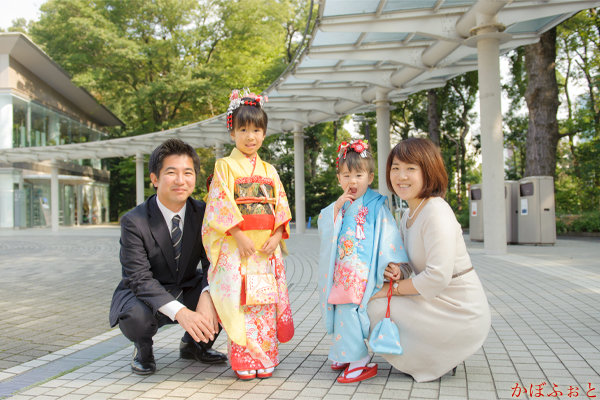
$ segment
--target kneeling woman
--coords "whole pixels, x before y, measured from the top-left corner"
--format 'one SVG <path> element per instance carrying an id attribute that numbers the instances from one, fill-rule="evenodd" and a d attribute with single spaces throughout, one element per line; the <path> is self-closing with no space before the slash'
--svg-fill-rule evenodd
<path id="1" fill-rule="evenodd" d="M 451 208 L 444 199 L 448 178 L 439 149 L 428 139 L 412 138 L 399 143 L 390 153 L 387 163 L 387 183 L 389 188 L 408 203 L 410 209 L 402 216 L 400 231 L 409 260 L 408 264 L 401 265 L 401 279 L 392 283 L 394 295 L 391 300 L 391 319 L 398 327 L 404 355 L 384 355 L 385 360 L 402 372 L 411 375 L 418 382 L 435 380 L 449 371 L 477 351 L 482 345 L 488 334 L 491 322 L 489 306 L 481 283 L 471 264 L 460 226 Z M 372 329 L 385 315 L 387 307 L 387 287 L 383 287 L 369 302 L 368 311 Z M 414 277 L 408 278 L 413 271 Z"/>

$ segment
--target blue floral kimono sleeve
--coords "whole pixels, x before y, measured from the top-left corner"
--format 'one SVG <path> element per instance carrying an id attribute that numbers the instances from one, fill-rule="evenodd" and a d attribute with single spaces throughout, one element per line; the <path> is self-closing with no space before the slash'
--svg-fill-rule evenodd
<path id="1" fill-rule="evenodd" d="M 318 221 L 318 228 L 320 239 L 320 248 L 318 278 L 320 309 L 325 328 L 328 334 L 333 334 L 333 307 L 327 304 L 332 285 L 328 283 L 333 279 L 337 249 L 336 243 L 342 226 L 342 214 L 340 210 L 336 219 L 334 215 L 334 202 L 331 205 L 321 211 Z"/>

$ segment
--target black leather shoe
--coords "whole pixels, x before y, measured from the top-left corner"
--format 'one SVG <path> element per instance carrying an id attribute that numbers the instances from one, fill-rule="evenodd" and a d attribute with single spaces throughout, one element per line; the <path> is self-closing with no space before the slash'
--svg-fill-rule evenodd
<path id="1" fill-rule="evenodd" d="M 226 355 L 211 348 L 205 348 L 206 344 L 202 342 L 201 343 L 197 343 L 193 341 L 186 343 L 181 340 L 180 343 L 180 358 L 187 359 L 195 360 L 203 363 L 212 364 L 223 363 L 227 361 L 227 357 Z"/>
<path id="2" fill-rule="evenodd" d="M 148 375 L 153 374 L 156 370 L 156 364 L 153 353 L 151 348 L 150 353 L 146 360 L 140 360 L 140 357 L 138 355 L 138 349 L 134 345 L 134 350 L 132 358 L 131 367 L 132 372 L 136 374 L 143 375 Z"/>

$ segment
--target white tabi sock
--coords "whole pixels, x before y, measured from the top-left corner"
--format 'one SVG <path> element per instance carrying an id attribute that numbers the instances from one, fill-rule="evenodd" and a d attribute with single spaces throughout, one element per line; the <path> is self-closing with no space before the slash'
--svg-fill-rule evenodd
<path id="1" fill-rule="evenodd" d="M 240 375 L 252 375 L 256 374 L 256 370 L 251 370 L 247 371 L 235 371 Z"/>
<path id="2" fill-rule="evenodd" d="M 368 355 L 363 358 L 357 361 L 353 362 L 351 362 L 348 368 L 348 371 L 352 371 L 351 370 L 356 368 L 365 367 L 368 363 L 369 362 L 371 357 Z M 364 370 L 361 370 L 350 373 L 348 373 L 345 378 L 355 378 L 359 376 L 360 374 L 364 372 Z"/>

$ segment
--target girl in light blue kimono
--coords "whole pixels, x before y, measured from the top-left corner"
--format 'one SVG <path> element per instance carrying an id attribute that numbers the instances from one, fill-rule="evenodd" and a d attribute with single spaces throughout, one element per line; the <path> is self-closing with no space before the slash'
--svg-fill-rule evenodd
<path id="1" fill-rule="evenodd" d="M 400 276 L 400 269 L 396 264 L 408 261 L 401 238 L 393 217 L 385 202 L 386 198 L 370 189 L 374 176 L 374 160 L 368 149 L 368 144 L 360 140 L 342 143 L 338 149 L 337 175 L 344 192 L 337 201 L 321 211 L 318 222 L 319 233 L 321 240 L 319 268 L 319 288 L 322 317 L 328 334 L 333 335 L 329 357 L 333 362 L 331 369 L 345 371 L 338 379 L 341 384 L 365 380 L 377 374 L 377 364 L 368 364 L 370 359 L 365 341 L 368 337 L 370 323 L 367 313 L 367 304 L 372 295 L 381 289 L 385 277 L 396 279 Z"/>

